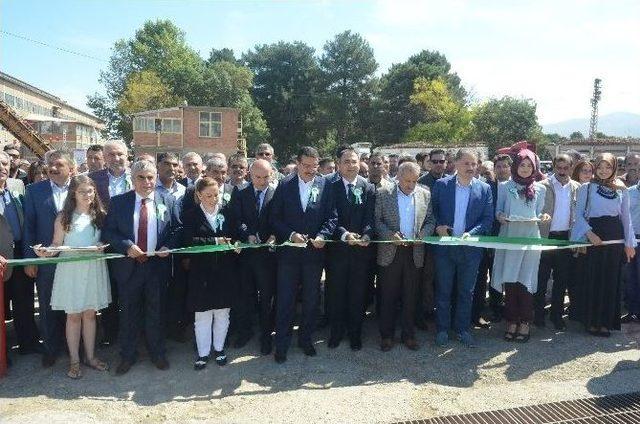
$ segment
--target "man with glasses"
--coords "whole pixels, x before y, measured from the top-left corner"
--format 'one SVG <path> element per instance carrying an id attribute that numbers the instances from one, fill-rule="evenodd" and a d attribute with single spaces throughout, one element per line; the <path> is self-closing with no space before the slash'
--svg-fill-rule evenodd
<path id="1" fill-rule="evenodd" d="M 181 184 L 188 188 L 193 187 L 195 183 L 202 175 L 203 169 L 204 169 L 202 156 L 195 152 L 188 152 L 183 156 L 182 160 L 182 164 L 186 175 L 185 178 L 180 181 Z"/>
<path id="2" fill-rule="evenodd" d="M 277 185 L 277 182 L 283 179 L 285 176 L 277 170 L 274 163 L 275 159 L 274 148 L 268 143 L 262 143 L 258 145 L 255 151 L 255 159 L 263 159 L 269 162 L 272 166 L 274 170 L 272 177 L 271 185 L 273 186 Z"/>
<path id="3" fill-rule="evenodd" d="M 446 165 L 446 154 L 444 150 L 440 149 L 434 149 L 424 158 L 424 162 L 429 161 L 430 165 L 430 170 L 418 180 L 419 184 L 426 186 L 431 190 L 433 187 L 436 181 L 444 176 Z M 428 168 L 427 164 L 423 164 L 423 168 Z"/>
<path id="4" fill-rule="evenodd" d="M 629 153 L 625 158 L 624 162 L 625 166 L 626 174 L 623 178 L 624 183 L 627 187 L 631 187 L 637 184 L 640 180 L 640 154 L 636 153 Z"/>
<path id="5" fill-rule="evenodd" d="M 230 172 L 228 183 L 235 187 L 239 190 L 245 187 L 249 182 L 246 180 L 248 168 L 248 163 L 247 159 L 242 153 L 237 153 L 229 157 L 228 162 L 228 168 Z"/>
<path id="6" fill-rule="evenodd" d="M 377 152 L 370 155 L 369 162 L 369 182 L 375 186 L 376 191 L 381 188 L 390 188 L 394 184 L 387 179 L 388 171 L 388 158 L 387 156 Z"/>

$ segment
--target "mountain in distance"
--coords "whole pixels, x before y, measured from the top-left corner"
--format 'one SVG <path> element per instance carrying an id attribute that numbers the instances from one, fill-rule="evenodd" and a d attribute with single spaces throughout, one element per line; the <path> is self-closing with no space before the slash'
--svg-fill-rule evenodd
<path id="1" fill-rule="evenodd" d="M 610 136 L 621 137 L 631 137 L 640 138 L 640 114 L 624 112 L 616 112 L 598 117 L 598 131 Z M 582 119 L 578 118 L 545 125 L 542 125 L 544 132 L 548 134 L 556 133 L 568 137 L 572 132 L 579 131 L 587 138 L 589 131 L 590 119 L 586 118 Z"/>

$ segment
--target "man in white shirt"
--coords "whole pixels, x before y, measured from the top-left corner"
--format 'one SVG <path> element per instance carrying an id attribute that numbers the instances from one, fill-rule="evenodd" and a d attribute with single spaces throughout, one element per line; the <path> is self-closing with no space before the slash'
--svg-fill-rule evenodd
<path id="1" fill-rule="evenodd" d="M 203 169 L 204 169 L 202 156 L 195 152 L 188 152 L 183 156 L 182 161 L 183 167 L 187 177 L 180 181 L 181 184 L 188 188 L 194 186 L 195 182 L 202 176 Z"/>
<path id="2" fill-rule="evenodd" d="M 540 222 L 540 236 L 552 239 L 568 240 L 573 221 L 578 188 L 580 184 L 570 178 L 573 165 L 571 156 L 565 154 L 560 154 L 553 159 L 553 176 L 541 182 L 546 187 L 545 202 L 542 213 L 552 216 L 551 221 Z M 570 250 L 563 250 L 542 252 L 538 275 L 538 288 L 534 299 L 535 303 L 534 308 L 535 315 L 534 324 L 539 327 L 545 327 L 545 317 L 546 295 L 549 278 L 553 271 L 553 285 L 550 318 L 556 330 L 564 330 L 566 326 L 563 316 L 565 293 L 569 287 L 570 298 L 573 291 L 569 286 L 570 272 L 573 260 Z"/>

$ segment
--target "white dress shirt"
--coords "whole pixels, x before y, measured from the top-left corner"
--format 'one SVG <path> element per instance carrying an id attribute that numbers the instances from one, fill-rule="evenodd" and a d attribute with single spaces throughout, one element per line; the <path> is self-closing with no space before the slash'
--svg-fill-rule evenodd
<path id="1" fill-rule="evenodd" d="M 415 236 L 414 232 L 415 214 L 415 190 L 408 195 L 406 195 L 398 186 L 397 193 L 398 209 L 399 213 L 400 231 L 405 239 L 413 239 Z"/>
<path id="2" fill-rule="evenodd" d="M 342 178 L 343 183 L 345 188 L 346 195 L 349 200 L 352 200 L 350 199 L 349 198 L 349 189 L 348 184 L 352 185 L 352 190 L 355 190 L 357 180 L 357 176 L 355 177 L 353 181 L 349 181 L 343 177 Z"/>
<path id="3" fill-rule="evenodd" d="M 108 170 L 107 172 L 109 180 L 109 184 L 108 188 L 110 197 L 113 197 L 117 195 L 122 194 L 126 192 L 131 188 L 131 184 L 130 177 L 125 171 L 118 177 L 113 176 Z"/>
<path id="4" fill-rule="evenodd" d="M 553 214 L 550 227 L 550 231 L 568 231 L 570 228 L 571 200 L 571 187 L 570 180 L 563 186 L 556 178 L 555 176 L 550 176 L 550 182 L 552 183 L 555 196 L 555 200 Z"/>
<path id="5" fill-rule="evenodd" d="M 64 205 L 64 203 L 68 194 L 69 184 L 69 180 L 61 187 L 59 186 L 50 179 L 50 183 L 52 190 L 53 198 L 54 202 L 57 212 L 61 211 Z"/>
<path id="6" fill-rule="evenodd" d="M 314 181 L 313 177 L 309 182 L 305 183 L 298 175 L 299 187 L 299 193 L 303 211 L 306 211 L 307 206 L 310 199 L 311 189 Z"/>
<path id="7" fill-rule="evenodd" d="M 466 224 L 466 214 L 468 206 L 471 186 L 471 182 L 466 186 L 460 184 L 456 176 L 455 201 L 455 210 L 453 228 L 453 236 L 460 237 L 465 232 Z"/>
<path id="8" fill-rule="evenodd" d="M 156 210 L 157 208 L 154 199 L 155 193 L 153 192 L 147 196 L 146 206 L 147 216 L 147 252 L 154 252 L 157 247 L 157 223 Z M 134 222 L 134 233 L 135 243 L 138 244 L 138 231 L 140 219 L 140 209 L 142 201 L 142 197 L 136 192 L 135 198 L 134 215 L 133 214 Z"/>
<path id="9" fill-rule="evenodd" d="M 174 197 L 177 201 L 182 199 L 186 192 L 186 188 L 181 184 L 176 181 L 175 180 L 170 188 L 166 188 L 158 177 L 156 184 L 156 191 L 163 193 L 168 194 Z"/>

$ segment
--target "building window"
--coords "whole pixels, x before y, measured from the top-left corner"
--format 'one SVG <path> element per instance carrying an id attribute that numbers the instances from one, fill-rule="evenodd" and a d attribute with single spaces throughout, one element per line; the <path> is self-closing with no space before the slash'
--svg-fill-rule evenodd
<path id="1" fill-rule="evenodd" d="M 221 137 L 222 128 L 221 127 L 221 113 L 217 112 L 200 112 L 199 117 L 199 137 L 217 138 Z"/>
<path id="2" fill-rule="evenodd" d="M 133 132 L 144 132 L 155 133 L 155 118 L 141 117 L 135 117 L 133 124 Z"/>
<path id="3" fill-rule="evenodd" d="M 182 123 L 180 119 L 162 119 L 161 130 L 164 133 L 168 133 L 181 134 L 182 132 Z"/>

